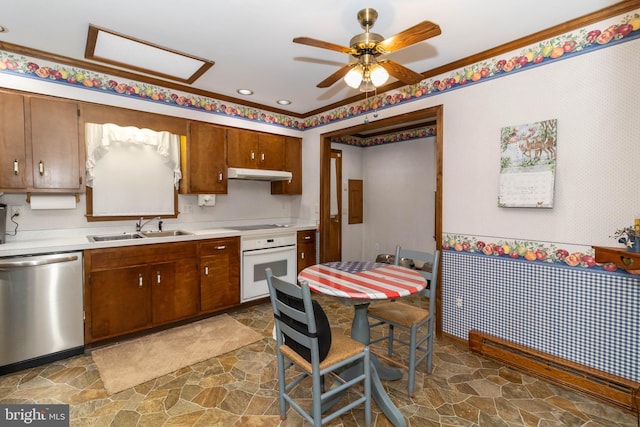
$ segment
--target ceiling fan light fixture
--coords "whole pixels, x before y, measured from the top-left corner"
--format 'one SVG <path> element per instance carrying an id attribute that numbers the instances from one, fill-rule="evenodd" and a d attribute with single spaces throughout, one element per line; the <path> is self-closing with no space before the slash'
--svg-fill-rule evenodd
<path id="1" fill-rule="evenodd" d="M 345 75 L 344 80 L 346 84 L 352 88 L 357 89 L 359 88 L 361 83 L 363 79 L 363 69 L 361 63 L 355 66 Z"/>
<path id="2" fill-rule="evenodd" d="M 381 66 L 376 62 L 369 67 L 370 77 L 371 82 L 375 87 L 379 87 L 385 83 L 388 80 L 389 76 L 388 72 Z"/>

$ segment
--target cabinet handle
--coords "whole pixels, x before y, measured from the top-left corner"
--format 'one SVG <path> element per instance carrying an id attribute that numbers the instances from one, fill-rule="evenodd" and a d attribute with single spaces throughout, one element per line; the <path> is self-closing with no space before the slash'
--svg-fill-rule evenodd
<path id="1" fill-rule="evenodd" d="M 311 238 L 311 236 L 304 236 L 304 240 L 310 240 Z"/>
<path id="2" fill-rule="evenodd" d="M 255 160 L 255 155 L 254 151 L 251 151 L 251 160 Z"/>
<path id="3" fill-rule="evenodd" d="M 261 154 L 261 162 L 264 162 L 265 160 L 265 155 L 263 151 Z"/>
<path id="4" fill-rule="evenodd" d="M 157 284 L 159 285 L 161 282 L 161 275 L 160 271 L 157 271 Z"/>
<path id="5" fill-rule="evenodd" d="M 224 245 L 219 245 L 221 246 L 216 246 L 215 249 L 218 250 L 222 250 L 226 249 L 226 246 Z"/>
<path id="6" fill-rule="evenodd" d="M 39 163 L 39 172 L 40 176 L 43 176 L 45 172 L 45 170 L 44 164 L 41 160 Z"/>
<path id="7" fill-rule="evenodd" d="M 143 276 L 140 272 L 139 277 L 139 285 L 138 283 L 139 288 L 142 288 L 143 286 Z"/>
<path id="8" fill-rule="evenodd" d="M 208 266 L 205 266 L 204 271 L 204 275 L 207 276 L 209 275 L 209 270 Z"/>
<path id="9" fill-rule="evenodd" d="M 300 258 L 304 260 L 305 258 L 305 253 L 303 252 L 300 253 Z"/>
<path id="10" fill-rule="evenodd" d="M 222 182 L 223 180 L 223 172 L 220 170 L 218 173 L 218 182 Z"/>
<path id="11" fill-rule="evenodd" d="M 16 158 L 13 163 L 13 169 L 14 175 L 18 175 L 19 173 L 19 164 Z"/>

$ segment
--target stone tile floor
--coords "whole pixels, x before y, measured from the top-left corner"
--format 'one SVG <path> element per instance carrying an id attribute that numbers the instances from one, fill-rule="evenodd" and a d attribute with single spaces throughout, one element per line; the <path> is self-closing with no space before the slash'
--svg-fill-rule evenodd
<path id="1" fill-rule="evenodd" d="M 271 426 L 294 427 L 309 425 L 291 408 L 287 420 L 281 422 L 278 412 L 277 387 L 274 342 L 271 338 L 273 322 L 270 305 L 266 303 L 231 313 L 234 318 L 264 335 L 263 340 L 230 353 L 197 364 L 110 396 L 105 391 L 97 369 L 89 353 L 0 377 L 0 403 L 59 403 L 70 404 L 71 426 Z M 608 426 L 640 426 L 637 415 L 546 383 L 472 354 L 457 342 L 444 338 L 436 342 L 433 374 L 417 374 L 415 398 L 410 398 L 406 391 L 406 379 L 385 383 L 385 387 L 394 402 L 406 417 L 408 426 Z M 349 333 L 353 309 L 319 294 L 318 298 L 329 316 L 333 328 Z M 363 409 L 358 408 L 327 425 L 334 426 L 363 426 Z M 374 426 L 390 426 L 389 422 L 373 403 Z M 300 390 L 301 399 L 309 398 L 309 390 Z"/>

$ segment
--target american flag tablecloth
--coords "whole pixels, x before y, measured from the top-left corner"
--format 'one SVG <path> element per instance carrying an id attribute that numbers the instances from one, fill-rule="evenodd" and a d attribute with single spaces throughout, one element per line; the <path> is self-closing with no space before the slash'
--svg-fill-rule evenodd
<path id="1" fill-rule="evenodd" d="M 353 261 L 349 262 L 334 262 L 310 266 L 301 271 L 297 280 L 307 282 L 311 290 L 332 296 L 357 299 L 386 299 L 403 297 L 414 294 L 425 288 L 426 280 L 419 272 L 403 267 L 381 263 Z"/>

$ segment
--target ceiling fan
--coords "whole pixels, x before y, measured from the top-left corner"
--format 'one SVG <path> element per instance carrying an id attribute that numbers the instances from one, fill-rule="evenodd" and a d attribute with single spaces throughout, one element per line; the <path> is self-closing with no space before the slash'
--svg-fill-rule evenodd
<path id="1" fill-rule="evenodd" d="M 429 21 L 423 21 L 393 36 L 386 39 L 379 34 L 370 32 L 378 16 L 377 10 L 370 8 L 366 8 L 358 11 L 357 18 L 365 32 L 357 35 L 352 38 L 348 47 L 307 37 L 295 37 L 292 42 L 346 53 L 358 59 L 356 62 L 352 62 L 342 67 L 318 84 L 317 87 L 322 88 L 329 87 L 343 77 L 349 86 L 364 92 L 371 91 L 385 83 L 390 75 L 407 84 L 415 84 L 423 80 L 423 76 L 396 62 L 386 59 L 376 59 L 383 54 L 390 53 L 441 34 L 441 30 L 438 25 Z"/>

